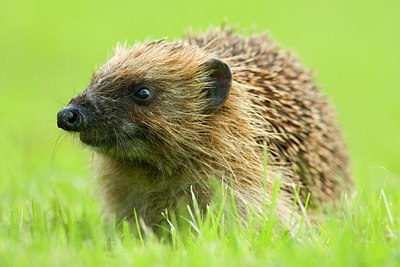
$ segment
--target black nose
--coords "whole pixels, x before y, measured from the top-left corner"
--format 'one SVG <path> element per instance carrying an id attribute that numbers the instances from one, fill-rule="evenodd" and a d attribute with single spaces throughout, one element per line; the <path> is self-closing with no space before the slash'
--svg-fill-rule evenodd
<path id="1" fill-rule="evenodd" d="M 79 107 L 74 105 L 68 105 L 60 111 L 58 112 L 57 117 L 57 123 L 58 127 L 63 129 L 67 131 L 78 131 L 83 128 L 84 121 L 84 117 Z"/>

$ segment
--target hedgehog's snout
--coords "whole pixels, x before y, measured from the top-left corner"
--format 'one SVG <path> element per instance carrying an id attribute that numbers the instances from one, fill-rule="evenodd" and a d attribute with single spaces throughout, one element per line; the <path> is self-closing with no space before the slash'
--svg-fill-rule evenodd
<path id="1" fill-rule="evenodd" d="M 76 105 L 72 104 L 70 104 L 62 109 L 62 110 L 58 112 L 57 117 L 57 123 L 58 127 L 63 129 L 67 131 L 73 131 L 78 132 L 82 130 L 85 126 L 86 122 L 85 116 L 80 107 Z"/>

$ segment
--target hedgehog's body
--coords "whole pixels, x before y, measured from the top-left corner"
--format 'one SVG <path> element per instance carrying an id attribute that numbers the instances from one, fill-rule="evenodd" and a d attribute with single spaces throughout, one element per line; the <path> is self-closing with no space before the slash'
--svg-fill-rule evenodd
<path id="1" fill-rule="evenodd" d="M 123 217 L 131 217 L 134 210 L 149 224 L 158 224 L 162 219 L 161 212 L 166 209 L 174 210 L 179 199 L 189 198 L 192 189 L 202 207 L 211 201 L 210 179 L 221 181 L 234 192 L 240 214 L 245 216 L 248 206 L 260 212 L 264 202 L 270 203 L 264 196 L 264 173 L 263 148 L 268 152 L 267 181 L 267 196 L 276 178 L 280 178 L 282 189 L 275 209 L 282 221 L 288 221 L 293 209 L 293 188 L 299 186 L 303 197 L 310 192 L 312 207 L 318 207 L 327 202 L 337 202 L 341 193 L 350 188 L 352 183 L 349 175 L 347 158 L 341 134 L 335 122 L 333 111 L 325 97 L 320 94 L 311 76 L 289 52 L 279 50 L 266 35 L 243 38 L 229 31 L 214 30 L 202 35 L 189 36 L 186 41 L 170 43 L 159 42 L 118 49 L 114 57 L 97 72 L 88 88 L 80 95 L 74 98 L 69 106 L 58 114 L 60 127 L 72 131 L 78 131 L 83 142 L 96 148 L 96 166 L 107 208 Z"/>

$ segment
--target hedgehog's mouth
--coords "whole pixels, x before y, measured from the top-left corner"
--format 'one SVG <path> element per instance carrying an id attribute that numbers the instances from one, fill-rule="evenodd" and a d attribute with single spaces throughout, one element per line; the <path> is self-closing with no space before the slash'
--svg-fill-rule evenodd
<path id="1" fill-rule="evenodd" d="M 114 133 L 109 133 L 89 132 L 81 132 L 79 135 L 81 142 L 82 142 L 87 145 L 94 147 L 111 147 L 118 143 L 120 138 Z"/>
<path id="2" fill-rule="evenodd" d="M 134 134 L 130 133 L 131 134 L 125 133 L 120 133 L 116 131 L 110 132 L 88 131 L 86 132 L 80 132 L 79 136 L 82 143 L 92 147 L 101 148 L 114 148 L 112 147 L 121 148 L 125 148 L 132 145 L 136 141 L 148 138 L 143 133 L 139 132 Z"/>
<path id="3" fill-rule="evenodd" d="M 109 132 L 105 133 L 95 132 L 81 132 L 79 135 L 81 142 L 90 147 L 94 152 L 99 153 L 110 156 L 114 158 L 121 158 L 125 160 L 130 160 L 134 159 L 145 160 L 149 158 L 149 155 L 153 155 L 157 149 L 149 141 L 148 136 L 144 134 L 138 134 L 130 135 L 122 133 L 118 133 Z"/>

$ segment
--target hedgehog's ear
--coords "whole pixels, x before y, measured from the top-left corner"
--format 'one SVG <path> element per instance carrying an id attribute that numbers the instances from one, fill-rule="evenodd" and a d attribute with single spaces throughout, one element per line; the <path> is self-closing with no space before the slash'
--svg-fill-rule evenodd
<path id="1" fill-rule="evenodd" d="M 228 98 L 232 82 L 232 73 L 230 67 L 225 63 L 218 59 L 211 59 L 203 64 L 208 75 L 209 80 L 210 84 L 205 90 L 207 91 L 206 94 L 209 99 L 209 104 L 205 111 L 206 113 L 210 113 L 219 107 L 223 105 L 227 98 Z"/>

